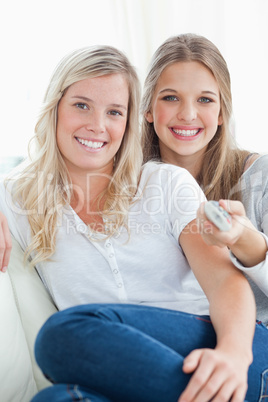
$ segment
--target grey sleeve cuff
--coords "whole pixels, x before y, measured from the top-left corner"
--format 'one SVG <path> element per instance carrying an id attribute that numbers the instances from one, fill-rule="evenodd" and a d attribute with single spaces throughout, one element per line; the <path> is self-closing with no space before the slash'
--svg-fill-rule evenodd
<path id="1" fill-rule="evenodd" d="M 268 249 L 267 251 L 265 260 L 254 266 L 250 267 L 246 267 L 236 258 L 234 254 L 230 251 L 230 258 L 233 264 L 240 270 L 247 274 L 266 295 L 268 298 Z M 265 239 L 267 245 L 268 247 L 268 238 L 264 233 L 260 232 Z"/>

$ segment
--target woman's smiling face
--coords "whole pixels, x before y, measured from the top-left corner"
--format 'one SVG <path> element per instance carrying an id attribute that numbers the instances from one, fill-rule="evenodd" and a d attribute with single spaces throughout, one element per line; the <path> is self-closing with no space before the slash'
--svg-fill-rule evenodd
<path id="1" fill-rule="evenodd" d="M 163 71 L 158 80 L 153 97 L 150 112 L 147 113 L 146 117 L 149 122 L 154 124 L 155 131 L 159 138 L 159 142 L 161 157 L 163 161 L 171 163 L 176 163 L 180 157 L 186 158 L 194 155 L 199 156 L 204 154 L 208 144 L 214 136 L 217 130 L 218 126 L 222 124 L 222 119 L 220 113 L 220 96 L 218 84 L 210 70 L 201 63 L 193 61 L 194 62 L 177 62 L 166 67 Z"/>
<path id="2" fill-rule="evenodd" d="M 99 77 L 86 79 L 75 83 L 70 86 L 64 94 L 58 105 L 57 136 L 57 143 L 70 175 L 74 172 L 111 174 L 113 169 L 113 163 L 114 157 L 120 146 L 126 129 L 128 114 L 128 107 L 129 93 L 127 81 L 122 74 L 112 74 Z"/>

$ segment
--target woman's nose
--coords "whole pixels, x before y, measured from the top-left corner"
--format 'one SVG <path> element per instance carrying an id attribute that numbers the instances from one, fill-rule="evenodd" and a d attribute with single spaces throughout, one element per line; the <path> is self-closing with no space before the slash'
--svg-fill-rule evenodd
<path id="1" fill-rule="evenodd" d="M 88 120 L 86 124 L 86 128 L 87 130 L 95 133 L 96 134 L 103 133 L 105 130 L 105 121 L 104 116 L 100 113 L 96 112 L 92 112 L 88 118 Z"/>
<path id="2" fill-rule="evenodd" d="M 177 115 L 179 120 L 190 122 L 196 119 L 197 115 L 197 112 L 195 106 L 191 103 L 183 103 L 185 104 L 180 104 L 179 107 Z"/>

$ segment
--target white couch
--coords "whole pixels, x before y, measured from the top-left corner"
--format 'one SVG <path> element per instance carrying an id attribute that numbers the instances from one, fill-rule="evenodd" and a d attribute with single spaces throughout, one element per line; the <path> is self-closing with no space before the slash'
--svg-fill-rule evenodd
<path id="1" fill-rule="evenodd" d="M 50 385 L 43 375 L 35 362 L 34 353 L 34 344 L 36 336 L 40 328 L 49 316 L 57 311 L 55 306 L 42 283 L 36 271 L 23 263 L 23 251 L 16 241 L 12 239 L 13 244 L 10 262 L 6 273 L 0 273 L 0 366 L 0 402 L 29 402 L 34 395 L 41 389 Z"/>

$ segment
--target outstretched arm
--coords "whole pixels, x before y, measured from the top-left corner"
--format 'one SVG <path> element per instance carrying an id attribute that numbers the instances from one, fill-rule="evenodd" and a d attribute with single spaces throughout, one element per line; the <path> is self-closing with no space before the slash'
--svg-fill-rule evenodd
<path id="1" fill-rule="evenodd" d="M 180 238 L 180 243 L 194 273 L 207 296 L 210 304 L 210 316 L 217 335 L 217 345 L 214 350 L 208 349 L 195 350 L 185 358 L 183 370 L 188 373 L 194 373 L 185 391 L 178 401 L 209 401 L 215 396 L 222 400 L 243 401 L 247 390 L 247 376 L 248 368 L 252 361 L 252 343 L 255 325 L 255 304 L 253 295 L 247 280 L 231 263 L 227 248 L 220 248 L 206 245 L 200 235 L 196 233 L 196 221 L 192 221 L 182 232 Z"/>
<path id="2" fill-rule="evenodd" d="M 267 245 L 268 241 L 268 229 L 265 234 L 257 230 L 246 216 L 244 206 L 240 201 L 220 200 L 220 205 L 230 213 L 232 217 L 232 228 L 227 232 L 220 232 L 212 223 L 208 221 L 204 212 L 204 203 L 202 203 L 197 212 L 200 232 L 205 242 L 210 245 L 215 245 L 219 247 L 223 247 L 227 246 L 232 253 L 231 256 L 234 263 L 237 267 L 248 275 L 268 297 L 268 249 Z M 266 223 L 263 228 L 267 228 Z M 265 220 L 267 215 L 264 215 Z"/>
<path id="3" fill-rule="evenodd" d="M 204 203 L 202 203 L 197 212 L 199 228 L 205 242 L 210 245 L 216 245 L 219 247 L 223 247 L 227 246 L 241 263 L 246 267 L 251 267 L 260 263 L 265 260 L 267 251 L 268 251 L 267 244 L 263 236 L 254 226 L 247 217 L 245 211 L 243 204 L 239 201 L 225 200 L 220 200 L 219 203 L 232 217 L 232 228 L 228 231 L 221 231 L 207 219 L 204 210 Z"/>

